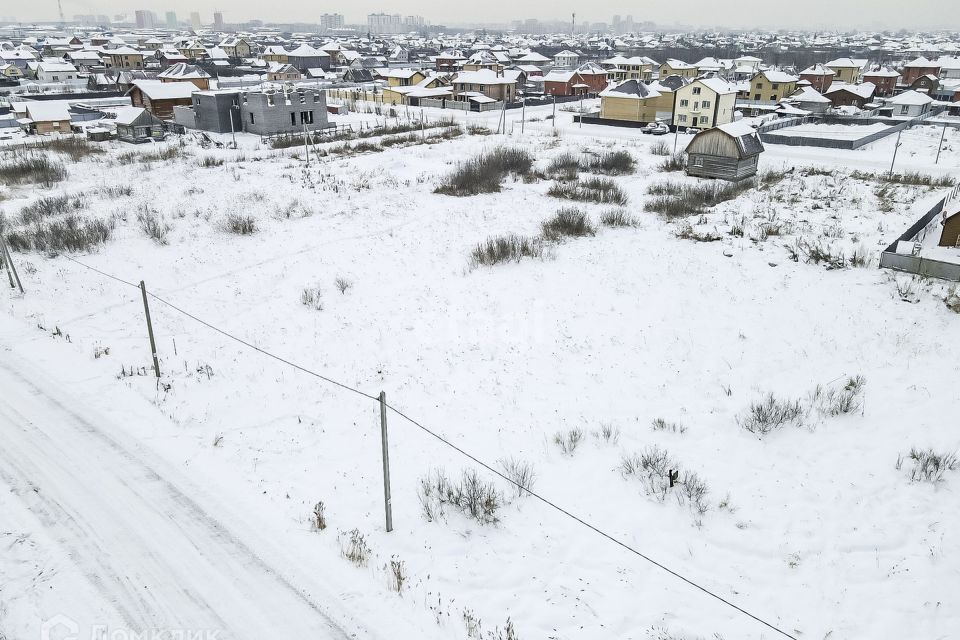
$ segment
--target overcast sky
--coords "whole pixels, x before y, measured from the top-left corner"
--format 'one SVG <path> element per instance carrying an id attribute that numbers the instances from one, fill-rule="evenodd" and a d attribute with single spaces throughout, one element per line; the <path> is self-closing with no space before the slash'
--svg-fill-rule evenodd
<path id="1" fill-rule="evenodd" d="M 651 20 L 661 25 L 682 24 L 736 28 L 759 26 L 783 28 L 876 29 L 925 28 L 960 29 L 960 0 L 911 0 L 905 3 L 900 0 L 812 0 L 766 3 L 734 1 L 696 0 L 652 5 L 616 0 L 594 0 L 590 3 L 549 0 L 486 0 L 482 2 L 451 2 L 447 0 L 361 0 L 344 4 L 298 1 L 266 4 L 260 0 L 136 0 L 62 0 L 64 13 L 68 20 L 77 14 L 132 14 L 137 9 L 150 9 L 162 17 L 167 10 L 175 10 L 181 20 L 187 20 L 191 11 L 199 11 L 204 22 L 212 22 L 212 12 L 219 7 L 227 23 L 258 19 L 268 22 L 316 22 L 323 11 L 344 13 L 348 23 L 366 23 L 366 13 L 379 12 L 421 15 L 434 24 L 454 24 L 468 22 L 494 23 L 529 18 L 569 20 L 571 11 L 577 10 L 577 21 L 610 22 L 613 15 L 633 15 L 635 20 Z M 38 2 L 4 2 L 0 14 L 23 20 L 57 20 L 57 0 L 42 0 Z"/>

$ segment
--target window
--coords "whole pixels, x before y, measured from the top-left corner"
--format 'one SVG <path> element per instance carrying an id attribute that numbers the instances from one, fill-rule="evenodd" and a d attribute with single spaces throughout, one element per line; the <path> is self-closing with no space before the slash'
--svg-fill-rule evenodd
<path id="1" fill-rule="evenodd" d="M 693 109 L 694 111 L 699 110 L 700 106 L 700 103 L 695 101 L 693 107 Z"/>
<path id="2" fill-rule="evenodd" d="M 707 123 L 708 119 L 708 117 L 706 116 L 701 116 L 700 119 L 700 123 L 703 124 Z"/>
<path id="3" fill-rule="evenodd" d="M 775 94 L 771 94 L 770 99 L 771 101 L 775 101 L 777 100 L 777 96 Z"/>
<path id="4" fill-rule="evenodd" d="M 681 99 L 679 105 L 681 107 L 687 107 L 689 103 L 687 99 Z"/>
<path id="5" fill-rule="evenodd" d="M 250 124 L 255 124 L 255 117 L 253 113 L 250 113 L 249 116 L 250 120 Z"/>
<path id="6" fill-rule="evenodd" d="M 771 87 L 773 90 L 777 90 L 778 88 L 778 84 L 774 83 Z"/>
<path id="7" fill-rule="evenodd" d="M 708 109 L 706 108 L 710 108 L 711 104 L 711 102 L 706 100 L 701 103 L 703 108 Z"/>
<path id="8" fill-rule="evenodd" d="M 698 167 L 703 167 L 703 157 L 701 156 L 695 156 L 693 162 L 693 166 Z"/>
<path id="9" fill-rule="evenodd" d="M 686 123 L 687 121 L 687 116 L 685 115 L 680 115 L 679 118 L 679 122 Z"/>
<path id="10" fill-rule="evenodd" d="M 696 95 L 700 95 L 701 91 L 701 88 L 699 87 L 694 87 L 692 91 L 693 94 Z"/>
<path id="11" fill-rule="evenodd" d="M 291 126 L 296 126 L 297 122 L 296 121 L 296 113 L 291 111 L 290 116 L 291 122 Z"/>
<path id="12" fill-rule="evenodd" d="M 902 105 L 901 108 L 901 115 L 907 115 L 909 110 L 908 106 L 906 105 Z"/>
<path id="13" fill-rule="evenodd" d="M 761 100 L 761 95 L 759 94 L 755 94 L 754 96 L 754 100 L 758 101 Z"/>
<path id="14" fill-rule="evenodd" d="M 307 125 L 313 124 L 314 120 L 314 111 L 301 111 L 300 114 L 300 120 L 302 124 L 309 124 Z"/>

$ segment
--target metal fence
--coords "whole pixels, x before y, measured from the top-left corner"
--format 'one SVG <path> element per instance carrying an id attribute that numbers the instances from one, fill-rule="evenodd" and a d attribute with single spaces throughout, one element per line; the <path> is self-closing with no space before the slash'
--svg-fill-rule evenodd
<path id="1" fill-rule="evenodd" d="M 922 217 L 909 228 L 881 253 L 880 260 L 880 267 L 920 275 L 960 282 L 960 264 L 922 257 L 922 255 L 906 255 L 897 253 L 897 247 L 900 242 L 909 242 L 922 241 L 924 235 L 944 210 L 947 202 L 956 198 L 960 193 L 960 184 L 952 192 L 940 200 Z"/>

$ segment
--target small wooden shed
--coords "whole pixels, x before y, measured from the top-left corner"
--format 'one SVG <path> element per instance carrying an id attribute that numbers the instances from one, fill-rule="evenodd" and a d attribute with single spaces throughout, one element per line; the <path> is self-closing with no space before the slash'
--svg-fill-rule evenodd
<path id="1" fill-rule="evenodd" d="M 960 210 L 950 214 L 944 214 L 943 227 L 938 245 L 945 247 L 960 247 Z"/>
<path id="2" fill-rule="evenodd" d="M 132 143 L 146 142 L 152 139 L 164 139 L 164 131 L 162 122 L 143 107 L 119 107 L 114 121 L 118 139 Z"/>
<path id="3" fill-rule="evenodd" d="M 750 125 L 738 120 L 696 133 L 686 148 L 687 157 L 686 170 L 687 175 L 737 181 L 753 176 L 757 173 L 758 159 L 764 148 L 757 132 Z"/>

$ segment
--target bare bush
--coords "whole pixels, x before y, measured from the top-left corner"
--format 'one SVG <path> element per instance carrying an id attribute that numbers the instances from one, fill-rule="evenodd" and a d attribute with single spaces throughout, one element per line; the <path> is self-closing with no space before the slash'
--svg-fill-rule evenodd
<path id="1" fill-rule="evenodd" d="M 738 418 L 739 425 L 749 432 L 760 435 L 765 435 L 788 424 L 799 424 L 804 414 L 803 407 L 799 401 L 794 401 L 779 399 L 770 393 L 761 400 L 751 404 L 746 414 Z"/>
<path id="2" fill-rule="evenodd" d="M 948 309 L 956 313 L 960 313 L 960 292 L 956 286 L 951 286 L 947 291 L 944 298 L 944 302 Z"/>
<path id="3" fill-rule="evenodd" d="M 553 241 L 559 240 L 565 237 L 578 237 L 594 235 L 596 230 L 584 212 L 575 208 L 565 208 L 559 210 L 556 215 L 542 223 L 542 234 L 545 239 Z"/>
<path id="4" fill-rule="evenodd" d="M 658 140 L 649 146 L 649 151 L 652 155 L 661 156 L 667 156 L 671 155 L 671 150 L 669 145 L 666 141 L 662 140 Z"/>
<path id="5" fill-rule="evenodd" d="M 113 221 L 85 218 L 71 214 L 61 219 L 37 224 L 31 227 L 7 232 L 6 238 L 11 249 L 18 251 L 33 250 L 50 252 L 67 251 L 76 252 L 92 250 L 110 239 L 114 229 Z"/>
<path id="6" fill-rule="evenodd" d="M 484 153 L 476 158 L 460 163 L 452 174 L 445 178 L 435 190 L 436 193 L 457 196 L 466 196 L 484 193 L 494 193 L 500 191 L 502 181 L 508 175 L 513 174 L 526 176 L 530 174 L 533 166 L 533 157 L 525 150 L 516 148 L 500 147 Z"/>
<path id="7" fill-rule="evenodd" d="M 33 152 L 16 152 L 11 159 L 0 163 L 0 183 L 8 185 L 33 184 L 38 184 L 44 187 L 50 187 L 55 183 L 63 181 L 67 176 L 67 171 L 63 164 L 52 160 L 48 156 Z"/>
<path id="8" fill-rule="evenodd" d="M 518 261 L 524 257 L 541 257 L 543 252 L 543 243 L 539 237 L 526 237 L 514 235 L 490 237 L 483 243 L 477 246 L 471 253 L 471 262 L 475 265 L 494 265 L 510 261 Z"/>
<path id="9" fill-rule="evenodd" d="M 64 215 L 82 210 L 87 205 L 84 197 L 79 195 L 73 197 L 63 194 L 56 196 L 42 197 L 21 209 L 18 217 L 20 223 L 25 225 L 36 224 L 53 217 L 60 215 Z"/>
<path id="10" fill-rule="evenodd" d="M 677 422 L 669 422 L 660 417 L 652 421 L 651 428 L 655 431 L 663 431 L 684 434 L 686 431 L 686 427 Z"/>
<path id="11" fill-rule="evenodd" d="M 168 245 L 168 234 L 171 229 L 171 227 L 160 215 L 157 211 L 145 204 L 138 210 L 137 216 L 138 222 L 141 229 L 147 237 L 153 240 L 160 245 Z"/>
<path id="12" fill-rule="evenodd" d="M 244 214 L 230 213 L 226 218 L 223 226 L 228 232 L 240 235 L 249 235 L 255 233 L 257 229 L 256 222 L 253 216 Z"/>
<path id="13" fill-rule="evenodd" d="M 586 162 L 584 169 L 594 173 L 601 173 L 607 175 L 624 175 L 633 173 L 635 169 L 635 160 L 629 152 L 622 150 L 618 151 L 608 152 L 592 157 Z"/>
<path id="14" fill-rule="evenodd" d="M 323 501 L 318 501 L 313 509 L 311 523 L 313 528 L 318 531 L 326 530 L 327 526 L 325 511 L 325 505 Z"/>
<path id="15" fill-rule="evenodd" d="M 618 208 L 610 209 L 603 212 L 600 217 L 600 221 L 604 226 L 613 227 L 627 227 L 634 226 L 638 223 L 635 218 L 627 213 L 624 209 Z"/>
<path id="16" fill-rule="evenodd" d="M 593 434 L 598 440 L 607 444 L 614 445 L 618 442 L 620 435 L 620 429 L 608 423 L 600 425 L 600 428 L 593 432 Z"/>
<path id="17" fill-rule="evenodd" d="M 436 521 L 444 517 L 446 506 L 452 506 L 480 524 L 495 524 L 499 520 L 497 513 L 504 501 L 501 494 L 492 483 L 483 482 L 475 470 L 464 470 L 458 483 L 450 480 L 442 470 L 435 470 L 422 477 L 418 494 L 425 517 L 430 521 Z"/>
<path id="18" fill-rule="evenodd" d="M 342 277 L 338 277 L 335 281 L 335 285 L 342 295 L 352 286 L 352 282 L 347 279 Z"/>
<path id="19" fill-rule="evenodd" d="M 585 179 L 568 182 L 555 182 L 548 190 L 546 194 L 555 197 L 578 201 L 623 205 L 627 204 L 627 197 L 624 191 L 614 182 L 608 178 L 592 177 Z"/>
<path id="20" fill-rule="evenodd" d="M 658 166 L 659 170 L 664 172 L 683 171 L 685 168 L 685 161 L 684 152 L 676 152 L 678 153 L 668 154 L 671 155 Z"/>
<path id="21" fill-rule="evenodd" d="M 955 453 L 945 453 L 937 452 L 930 448 L 924 450 L 911 448 L 907 458 L 913 463 L 910 472 L 911 481 L 941 482 L 946 471 L 954 471 L 960 468 L 960 461 Z M 901 455 L 897 462 L 896 469 L 900 469 L 904 460 Z"/>
<path id="22" fill-rule="evenodd" d="M 574 428 L 565 432 L 559 431 L 555 434 L 553 439 L 555 444 L 560 448 L 562 453 L 568 455 L 573 455 L 581 442 L 583 437 L 583 431 L 579 428 Z"/>
<path id="23" fill-rule="evenodd" d="M 313 287 L 306 287 L 301 291 L 300 298 L 301 304 L 311 309 L 319 311 L 323 310 L 322 294 L 319 288 Z"/>
<path id="24" fill-rule="evenodd" d="M 816 387 L 812 394 L 812 403 L 821 413 L 831 416 L 837 416 L 856 412 L 862 408 L 864 388 L 867 380 L 859 374 L 848 378 L 841 387 L 824 388 L 820 386 Z"/>
<path id="25" fill-rule="evenodd" d="M 536 475 L 533 465 L 528 462 L 512 458 L 499 460 L 499 464 L 504 473 L 514 484 L 518 497 L 528 495 L 532 490 Z"/>
<path id="26" fill-rule="evenodd" d="M 581 161 L 579 155 L 572 152 L 567 151 L 553 158 L 547 167 L 547 175 L 554 178 L 562 180 L 575 180 L 581 168 Z"/>
<path id="27" fill-rule="evenodd" d="M 407 574 L 404 562 L 395 556 L 391 558 L 389 565 L 389 588 L 399 594 L 402 594 L 403 588 L 407 580 Z"/>
<path id="28" fill-rule="evenodd" d="M 647 200 L 645 210 L 659 213 L 669 218 L 681 216 L 698 215 L 705 213 L 708 208 L 733 199 L 754 187 L 756 183 L 750 179 L 737 182 L 719 182 L 699 183 L 692 185 L 676 182 L 667 181 L 651 184 L 646 193 L 654 197 Z"/>
<path id="29" fill-rule="evenodd" d="M 358 567 L 362 567 L 367 566 L 371 555 L 371 550 L 363 534 L 358 529 L 354 529 L 348 532 L 341 532 L 338 539 L 341 549 L 341 555 Z"/>

